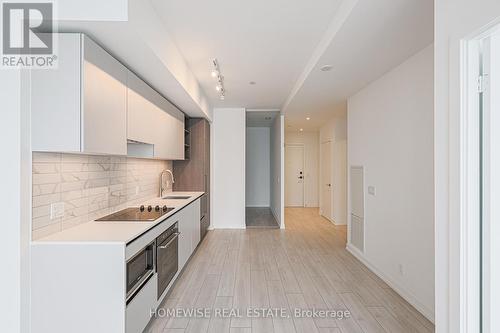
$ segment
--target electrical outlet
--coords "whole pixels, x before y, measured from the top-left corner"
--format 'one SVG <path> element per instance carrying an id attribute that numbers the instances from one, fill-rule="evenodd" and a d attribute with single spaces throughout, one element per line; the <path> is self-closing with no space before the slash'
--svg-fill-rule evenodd
<path id="1" fill-rule="evenodd" d="M 404 275 L 404 272 L 403 265 L 401 264 L 398 265 L 400 275 Z"/>
<path id="2" fill-rule="evenodd" d="M 59 218 L 64 216 L 65 208 L 64 202 L 57 202 L 59 203 L 55 203 L 51 204 L 50 214 L 50 218 L 53 219 Z"/>
<path id="3" fill-rule="evenodd" d="M 375 196 L 376 194 L 376 187 L 374 186 L 368 186 L 368 193 L 371 195 Z"/>

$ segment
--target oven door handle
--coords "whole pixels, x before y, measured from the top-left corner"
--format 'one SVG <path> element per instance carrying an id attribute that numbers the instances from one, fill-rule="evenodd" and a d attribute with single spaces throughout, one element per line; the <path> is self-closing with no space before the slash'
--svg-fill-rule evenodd
<path id="1" fill-rule="evenodd" d="M 165 249 L 182 233 L 178 232 L 176 233 L 174 233 L 170 240 L 164 245 L 158 246 L 160 249 Z"/>

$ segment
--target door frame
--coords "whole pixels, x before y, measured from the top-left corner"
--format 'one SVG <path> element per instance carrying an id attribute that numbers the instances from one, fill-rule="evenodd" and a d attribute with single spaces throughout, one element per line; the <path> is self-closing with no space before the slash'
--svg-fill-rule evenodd
<path id="1" fill-rule="evenodd" d="M 493 317 L 489 304 L 483 298 L 483 294 L 489 292 L 489 276 L 483 276 L 484 269 L 483 265 L 484 259 L 492 244 L 484 240 L 484 229 L 489 227 L 488 219 L 481 218 L 484 207 L 482 197 L 483 189 L 481 185 L 483 175 L 482 152 L 484 147 L 482 141 L 482 110 L 480 106 L 481 96 L 486 90 L 479 86 L 478 78 L 483 77 L 482 87 L 487 84 L 488 77 L 482 75 L 481 68 L 482 41 L 500 29 L 500 20 L 493 24 L 489 25 L 467 38 L 461 40 L 460 45 L 461 98 L 459 119 L 460 125 L 460 144 L 459 199 L 458 203 L 460 211 L 459 220 L 459 235 L 450 235 L 451 240 L 458 237 L 459 247 L 455 252 L 451 247 L 450 258 L 458 258 L 459 270 L 459 276 L 450 278 L 450 283 L 457 283 L 460 289 L 459 300 L 460 322 L 460 333 L 478 332 L 491 333 L 495 331 L 490 327 Z"/>
<path id="2" fill-rule="evenodd" d="M 334 178 L 333 169 L 333 145 L 334 141 L 330 140 L 325 141 L 320 143 L 320 152 L 319 156 L 320 156 L 319 160 L 320 168 L 320 183 L 322 187 L 325 184 L 322 184 L 323 178 L 322 180 L 324 170 L 323 165 L 324 157 L 322 153 L 322 145 L 328 143 L 330 144 L 330 171 L 329 169 L 330 177 L 330 183 L 332 184 L 330 194 L 331 192 L 330 199 L 330 217 L 323 215 L 323 210 L 324 202 L 322 193 L 321 189 L 320 196 L 320 216 L 327 218 L 330 222 L 334 223 L 333 214 L 334 205 L 333 190 L 333 176 Z"/>
<path id="3" fill-rule="evenodd" d="M 286 166 L 286 156 L 287 148 L 289 147 L 302 148 L 303 152 L 303 163 L 302 168 L 304 176 L 303 178 L 302 187 L 303 195 L 302 206 L 300 207 L 305 207 L 306 197 L 305 185 L 306 181 L 305 162 L 306 151 L 305 144 L 301 143 L 285 143 L 285 147 L 284 151 L 285 155 L 285 164 L 284 162 L 285 170 L 285 180 L 284 184 L 286 187 L 286 171 L 287 173 Z M 286 193 L 286 188 L 284 192 Z M 285 202 L 285 207 L 286 205 L 286 200 Z"/>
<path id="4" fill-rule="evenodd" d="M 460 273 L 458 279 L 459 287 L 461 291 L 459 296 L 460 302 L 460 331 L 465 333 L 479 331 L 480 321 L 480 281 L 478 272 L 480 271 L 480 230 L 478 219 L 480 212 L 479 187 L 480 172 L 479 153 L 478 147 L 480 143 L 479 138 L 480 129 L 479 118 L 479 96 L 477 86 L 477 78 L 479 74 L 479 39 L 475 39 L 461 41 L 461 70 L 463 77 L 461 84 L 461 90 L 465 93 L 461 96 L 460 119 L 461 128 L 460 149 L 461 156 L 460 163 L 460 173 L 459 177 L 461 186 L 459 197 L 460 212 L 459 225 L 460 223 L 459 247 Z"/>

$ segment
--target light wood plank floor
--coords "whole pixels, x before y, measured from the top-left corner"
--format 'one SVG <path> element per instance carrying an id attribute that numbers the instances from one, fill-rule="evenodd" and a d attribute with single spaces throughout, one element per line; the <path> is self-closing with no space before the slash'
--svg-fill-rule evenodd
<path id="1" fill-rule="evenodd" d="M 286 230 L 271 229 L 223 230 L 210 231 L 186 267 L 162 305 L 163 308 L 207 308 L 217 309 L 277 308 L 296 309 L 313 309 L 348 310 L 352 316 L 343 319 L 327 318 L 272 317 L 262 318 L 212 316 L 208 318 L 178 318 L 159 317 L 154 319 L 145 332 L 170 333 L 193 332 L 197 333 L 212 332 L 222 333 L 257 332 L 267 333 L 278 332 L 290 333 L 297 332 L 318 333 L 383 332 L 434 332 L 434 326 L 379 278 L 345 250 L 347 228 L 335 226 L 318 215 L 318 210 L 310 208 L 286 208 Z"/>

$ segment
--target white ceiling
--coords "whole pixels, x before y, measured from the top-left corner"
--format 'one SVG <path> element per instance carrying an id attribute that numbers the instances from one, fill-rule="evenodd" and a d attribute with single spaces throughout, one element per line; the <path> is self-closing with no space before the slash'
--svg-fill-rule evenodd
<path id="1" fill-rule="evenodd" d="M 254 109 L 281 109 L 285 116 L 288 129 L 317 130 L 329 117 L 345 113 L 347 98 L 433 41 L 433 0 L 256 0 L 248 1 L 218 0 L 193 2 L 184 0 L 128 0 L 128 19 L 124 21 L 91 20 L 60 20 L 59 27 L 62 31 L 84 31 L 116 56 L 189 115 L 209 118 L 212 107 L 244 107 Z M 211 61 L 216 56 L 225 79 L 226 100 L 220 102 L 211 74 Z M 318 69 L 327 63 L 333 66 L 331 71 L 323 72 Z M 88 2 L 90 7 L 95 8 L 95 4 Z"/>
<path id="2" fill-rule="evenodd" d="M 210 104 L 215 107 L 279 108 L 283 105 L 298 77 L 329 24 L 341 0 L 263 0 L 240 1 L 228 0 L 199 1 L 195 2 L 183 0 L 151 0 L 159 15 L 210 100 Z M 226 97 L 225 101 L 219 101 L 214 80 L 210 75 L 212 58 L 217 58 L 225 79 Z M 255 81 L 256 85 L 250 85 L 249 81 Z"/>
<path id="3" fill-rule="evenodd" d="M 214 107 L 283 108 L 289 129 L 302 127 L 306 130 L 316 130 L 329 118 L 337 114 L 345 113 L 347 98 L 433 41 L 433 0 L 317 0 L 312 2 L 304 0 L 264 0 L 242 1 L 226 0 L 193 2 L 182 0 L 150 0 L 165 26 Z M 211 60 L 215 56 L 218 60 L 225 80 L 226 98 L 223 102 L 218 99 L 214 79 L 210 76 Z M 319 67 L 330 63 L 334 68 L 328 72 L 320 72 Z M 255 81 L 257 85 L 249 85 L 249 81 Z M 310 115 L 310 122 L 304 119 Z"/>
<path id="4" fill-rule="evenodd" d="M 284 107 L 286 118 L 287 128 L 291 128 L 317 129 L 330 117 L 344 113 L 346 109 L 346 99 L 354 94 L 367 85 L 433 42 L 433 0 L 359 0 L 340 29 L 333 37 L 330 43 L 300 86 L 296 94 L 290 97 L 290 103 Z M 332 65 L 332 70 L 327 72 L 321 72 L 320 67 L 327 64 Z M 305 121 L 305 116 L 311 116 L 311 121 Z"/>

